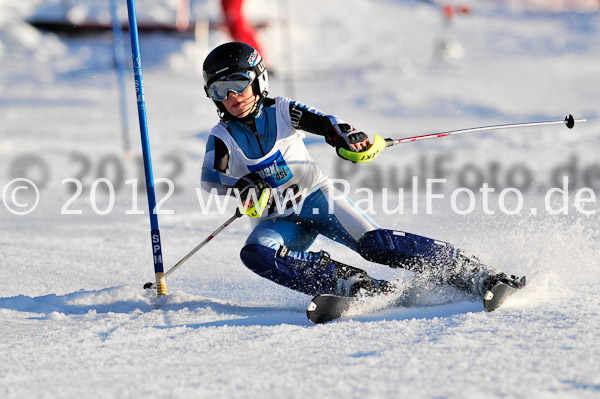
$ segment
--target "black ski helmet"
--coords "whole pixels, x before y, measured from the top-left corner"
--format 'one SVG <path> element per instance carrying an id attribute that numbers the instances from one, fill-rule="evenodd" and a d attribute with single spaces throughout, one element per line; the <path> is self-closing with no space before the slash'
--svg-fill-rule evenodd
<path id="1" fill-rule="evenodd" d="M 208 97 L 208 88 L 210 84 L 216 80 L 237 72 L 243 72 L 254 71 L 256 77 L 252 83 L 254 91 L 259 97 L 255 112 L 258 112 L 260 105 L 268 93 L 268 75 L 264 61 L 258 51 L 252 47 L 244 43 L 238 42 L 230 42 L 221 45 L 212 50 L 206 58 L 203 64 L 204 89 Z M 233 118 L 227 111 L 221 101 L 213 100 L 219 111 L 219 116 L 223 119 Z"/>

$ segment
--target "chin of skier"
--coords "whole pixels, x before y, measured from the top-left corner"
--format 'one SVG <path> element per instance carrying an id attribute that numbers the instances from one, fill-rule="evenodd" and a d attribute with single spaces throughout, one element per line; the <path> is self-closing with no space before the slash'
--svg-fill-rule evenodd
<path id="1" fill-rule="evenodd" d="M 206 94 L 217 105 L 220 121 L 212 130 L 208 140 L 202 170 L 202 187 L 213 194 L 230 195 L 237 192 L 245 214 L 250 216 L 253 229 L 240 253 L 241 260 L 250 270 L 276 283 L 310 295 L 329 294 L 352 296 L 386 291 L 392 288 L 386 281 L 374 279 L 362 269 L 336 261 L 325 251 L 307 251 L 317 236 L 322 235 L 351 249 L 368 261 L 428 274 L 438 281 L 449 284 L 482 297 L 490 287 L 500 281 L 514 286 L 518 285 L 518 280 L 481 264 L 477 259 L 468 257 L 448 243 L 405 232 L 386 229 L 379 226 L 334 188 L 310 156 L 303 141 L 305 132 L 322 136 L 330 146 L 356 152 L 368 150 L 370 143 L 367 135 L 335 116 L 326 114 L 288 98 L 268 96 L 268 74 L 263 60 L 255 49 L 243 43 L 233 42 L 216 47 L 206 58 L 203 67 Z"/>

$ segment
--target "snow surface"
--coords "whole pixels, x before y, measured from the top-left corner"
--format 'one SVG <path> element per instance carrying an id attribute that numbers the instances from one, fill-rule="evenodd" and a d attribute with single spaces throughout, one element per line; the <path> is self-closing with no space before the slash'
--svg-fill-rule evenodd
<path id="1" fill-rule="evenodd" d="M 153 278 L 148 216 L 125 213 L 136 209 L 130 179 L 138 177 L 140 148 L 132 80 L 128 69 L 130 137 L 135 149 L 134 161 L 124 160 L 116 74 L 113 67 L 111 34 L 65 38 L 37 31 L 22 21 L 63 2 L 25 2 L 2 0 L 0 4 L 0 187 L 4 192 L 0 209 L 1 288 L 0 293 L 0 394 L 6 398 L 156 397 L 339 398 L 600 398 L 600 323 L 598 214 L 584 215 L 574 208 L 575 190 L 588 186 L 600 191 L 600 145 L 599 106 L 600 16 L 595 8 L 560 13 L 534 7 L 534 11 L 472 2 L 472 13 L 443 25 L 440 9 L 430 5 L 387 0 L 344 0 L 288 2 L 253 0 L 247 7 L 252 18 L 261 19 L 266 8 L 273 23 L 260 33 L 273 71 L 272 94 L 286 95 L 342 117 L 372 135 L 401 137 L 475 126 L 542 120 L 561 120 L 567 112 L 589 121 L 570 130 L 554 126 L 467 135 L 408 144 L 387 150 L 370 165 L 343 165 L 320 139 L 308 138 L 309 149 L 329 176 L 351 178 L 353 200 L 365 199 L 358 187 L 389 188 L 396 205 L 404 204 L 404 214 L 386 215 L 379 203 L 372 217 L 382 225 L 448 241 L 504 271 L 528 277 L 529 286 L 494 313 L 485 313 L 481 304 L 460 295 L 447 304 L 445 292 L 430 292 L 419 305 L 313 327 L 303 313 L 311 299 L 262 279 L 245 268 L 237 256 L 250 229 L 246 220 L 237 220 L 168 279 L 169 297 L 159 298 L 141 286 Z M 204 97 L 191 37 L 150 34 L 141 36 L 145 91 L 155 178 L 172 176 L 178 190 L 162 207 L 173 212 L 159 216 L 166 266 L 174 264 L 231 215 L 233 203 L 222 214 L 201 212 L 196 195 L 206 136 L 217 119 L 213 104 Z M 407 176 L 434 177 L 437 162 L 448 182 L 431 215 L 426 214 L 422 191 L 416 215 L 412 211 L 414 192 L 398 200 L 398 186 Z M 450 194 L 459 186 L 485 181 L 499 188 L 489 199 L 495 215 L 485 214 L 480 193 L 475 211 L 464 216 L 450 210 Z M 6 209 L 12 198 L 7 184 L 20 176 L 39 183 L 40 206 L 29 215 L 15 216 Z M 375 276 L 408 280 L 411 273 L 368 263 L 341 246 L 319 238 L 313 249 L 327 249 L 333 257 L 366 269 Z M 566 172 L 572 180 L 567 215 L 550 215 L 541 208 L 552 181 Z M 99 176 L 110 176 L 117 190 L 114 208 L 106 216 L 94 211 L 89 191 Z M 499 212 L 499 190 L 512 184 L 524 187 L 524 209 L 514 216 Z M 138 1 L 138 14 L 162 19 L 176 2 Z M 79 16 L 97 17 L 100 2 L 74 2 Z M 451 34 L 455 40 L 442 61 L 436 55 L 436 43 Z M 84 182 L 84 192 L 71 204 L 73 184 L 61 181 L 75 176 Z M 100 212 L 109 204 L 104 186 L 98 184 L 95 204 Z M 228 39 L 223 31 L 212 31 L 206 44 L 210 48 Z M 214 18 L 217 1 L 195 2 L 198 10 L 211 8 Z M 139 191 L 137 209 L 147 211 L 144 191 Z M 20 203 L 34 200 L 23 191 L 16 194 Z M 586 204 L 584 210 L 599 210 L 597 201 Z M 81 210 L 83 214 L 61 215 L 63 210 Z M 160 199 L 166 186 L 158 184 Z"/>

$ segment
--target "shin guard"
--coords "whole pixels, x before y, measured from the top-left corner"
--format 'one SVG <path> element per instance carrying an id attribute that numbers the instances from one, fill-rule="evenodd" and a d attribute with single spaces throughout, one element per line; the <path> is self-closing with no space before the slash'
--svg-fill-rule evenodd
<path id="1" fill-rule="evenodd" d="M 400 267 L 412 271 L 423 272 L 430 268 L 445 268 L 453 263 L 455 256 L 455 249 L 451 244 L 444 242 L 404 232 L 384 229 L 377 229 L 364 234 L 358 241 L 358 251 L 366 260 L 394 267 Z"/>
<path id="2" fill-rule="evenodd" d="M 310 295 L 315 295 L 327 293 L 332 293 L 334 282 L 334 274 L 335 266 L 323 252 L 309 252 L 293 251 L 282 245 L 278 250 L 258 244 L 248 244 L 242 248 L 240 255 L 242 262 L 252 271 L 276 283 Z"/>

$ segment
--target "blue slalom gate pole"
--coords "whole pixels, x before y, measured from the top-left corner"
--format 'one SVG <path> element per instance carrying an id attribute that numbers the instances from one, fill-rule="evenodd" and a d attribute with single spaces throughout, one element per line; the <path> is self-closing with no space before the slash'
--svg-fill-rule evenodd
<path id="1" fill-rule="evenodd" d="M 143 154 L 147 194 L 151 228 L 151 237 L 156 284 L 157 293 L 159 296 L 167 294 L 166 289 L 166 283 L 162 258 L 162 249 L 157 216 L 155 212 L 156 204 L 155 190 L 150 153 L 147 121 L 142 76 L 141 56 L 140 52 L 136 12 L 134 0 L 127 0 L 129 27 L 132 52 L 133 66 L 141 139 Z"/>
<path id="2" fill-rule="evenodd" d="M 120 104 L 122 139 L 124 153 L 126 159 L 129 159 L 131 155 L 130 148 L 128 114 L 126 96 L 125 69 L 125 53 L 123 47 L 123 36 L 121 24 L 118 15 L 118 0 L 110 0 L 110 8 L 112 21 L 113 39 L 113 48 L 116 71 L 117 75 L 119 96 Z"/>

